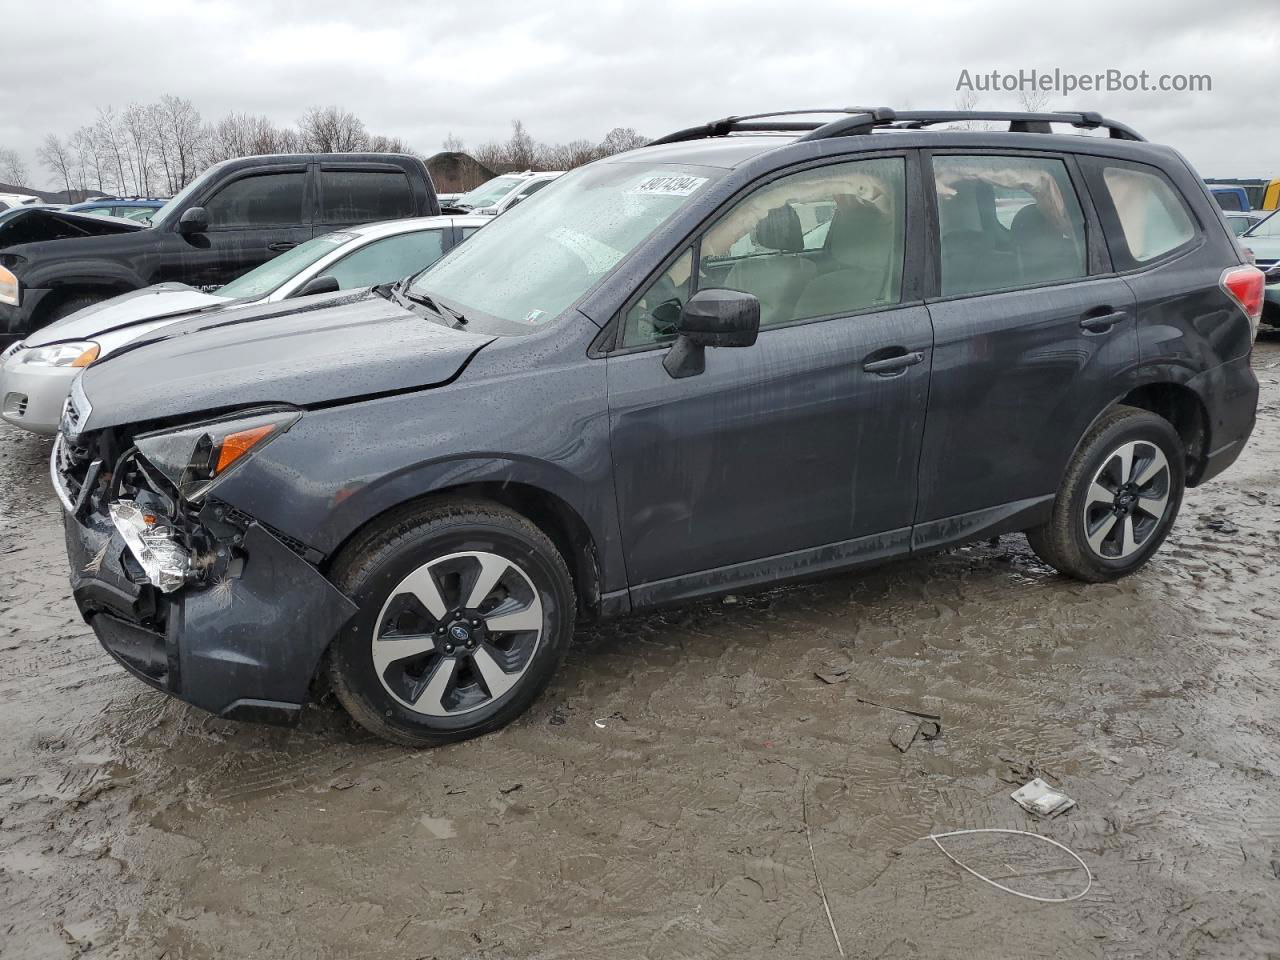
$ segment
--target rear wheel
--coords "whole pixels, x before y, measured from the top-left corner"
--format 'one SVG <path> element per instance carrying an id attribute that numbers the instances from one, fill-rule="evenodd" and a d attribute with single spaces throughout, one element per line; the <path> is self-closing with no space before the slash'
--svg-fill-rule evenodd
<path id="1" fill-rule="evenodd" d="M 1049 522 L 1026 533 L 1036 555 L 1063 573 L 1089 583 L 1116 579 L 1138 570 L 1159 548 L 1177 516 L 1185 484 L 1185 454 L 1180 438 L 1168 421 L 1143 409 L 1121 406 L 1105 415 L 1089 432 L 1073 458 L 1055 502 Z"/>
<path id="2" fill-rule="evenodd" d="M 381 737 L 410 746 L 427 746 L 468 738 L 505 725 L 525 710 L 552 677 L 571 640 L 575 605 L 572 583 L 563 559 L 543 532 L 520 515 L 491 503 L 460 500 L 406 511 L 355 541 L 336 561 L 334 582 L 360 605 L 357 617 L 329 651 L 329 675 L 336 696 L 356 721 Z"/>

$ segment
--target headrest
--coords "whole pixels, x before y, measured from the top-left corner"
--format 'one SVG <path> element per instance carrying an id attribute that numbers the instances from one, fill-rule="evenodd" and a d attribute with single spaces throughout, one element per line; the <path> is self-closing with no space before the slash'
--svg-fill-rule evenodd
<path id="1" fill-rule="evenodd" d="M 1020 209 L 1014 217 L 1010 225 L 1010 232 L 1015 240 L 1031 239 L 1049 236 L 1056 238 L 1061 237 L 1061 231 L 1054 228 L 1043 211 L 1037 203 L 1030 203 Z"/>
<path id="2" fill-rule="evenodd" d="M 756 225 L 752 230 L 751 239 L 756 246 L 782 252 L 800 252 L 804 247 L 803 231 L 798 213 L 788 204 L 784 204 L 769 211 Z"/>
<path id="3" fill-rule="evenodd" d="M 877 207 L 856 198 L 840 200 L 829 228 L 828 247 L 834 259 L 847 264 L 873 266 L 887 261 L 892 241 L 892 230 L 889 217 Z"/>

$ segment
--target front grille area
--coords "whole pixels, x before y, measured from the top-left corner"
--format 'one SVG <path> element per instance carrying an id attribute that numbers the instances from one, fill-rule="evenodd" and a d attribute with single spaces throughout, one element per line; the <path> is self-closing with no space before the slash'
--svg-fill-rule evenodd
<path id="1" fill-rule="evenodd" d="M 64 504 L 78 504 L 82 489 L 90 467 L 92 455 L 88 448 L 73 443 L 64 431 L 55 440 L 52 456 L 54 473 L 54 481 L 64 499 Z"/>

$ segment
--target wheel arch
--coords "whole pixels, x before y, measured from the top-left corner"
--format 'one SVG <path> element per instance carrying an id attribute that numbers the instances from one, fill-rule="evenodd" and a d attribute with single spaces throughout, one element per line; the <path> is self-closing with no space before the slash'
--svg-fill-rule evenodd
<path id="1" fill-rule="evenodd" d="M 102 295 L 103 299 L 138 289 L 143 285 L 129 272 L 121 268 L 116 267 L 108 269 L 96 270 L 89 273 L 81 272 L 51 280 L 46 286 L 49 292 L 43 297 L 32 320 L 33 329 L 46 325 L 54 311 L 69 300 L 77 297 Z"/>
<path id="2" fill-rule="evenodd" d="M 1209 418 L 1203 399 L 1186 383 L 1165 379 L 1145 383 L 1131 390 L 1113 404 L 1130 406 L 1146 410 L 1166 420 L 1172 425 L 1182 441 L 1186 455 L 1186 486 L 1195 486 L 1204 467 L 1209 447 Z"/>
<path id="3" fill-rule="evenodd" d="M 580 617 L 594 619 L 599 616 L 602 590 L 602 569 L 595 536 L 579 512 L 561 496 L 533 483 L 507 480 L 484 480 L 458 483 L 441 487 L 385 509 L 367 518 L 347 534 L 334 550 L 329 553 L 325 566 L 325 572 L 346 546 L 371 528 L 387 522 L 393 516 L 444 500 L 480 499 L 504 506 L 533 523 L 549 538 L 564 558 L 574 583 Z"/>

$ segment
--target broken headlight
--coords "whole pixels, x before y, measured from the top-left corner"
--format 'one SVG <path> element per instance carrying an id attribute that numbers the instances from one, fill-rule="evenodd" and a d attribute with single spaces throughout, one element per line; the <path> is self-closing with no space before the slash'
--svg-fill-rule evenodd
<path id="1" fill-rule="evenodd" d="M 179 429 L 159 431 L 134 437 L 134 443 L 145 460 L 170 481 L 186 501 L 197 502 L 228 474 L 271 440 L 288 430 L 301 416 L 301 411 L 286 407 L 275 407 L 235 415 Z"/>
<path id="2" fill-rule="evenodd" d="M 110 504 L 109 509 L 112 522 L 150 583 L 167 593 L 182 587 L 191 569 L 191 557 L 174 530 L 155 514 L 147 513 L 131 500 L 120 500 Z"/>

